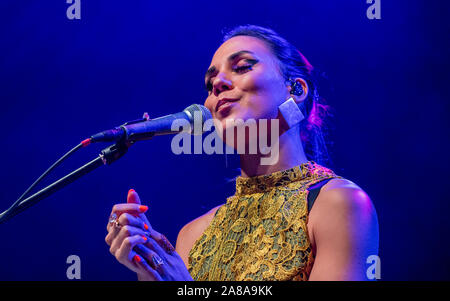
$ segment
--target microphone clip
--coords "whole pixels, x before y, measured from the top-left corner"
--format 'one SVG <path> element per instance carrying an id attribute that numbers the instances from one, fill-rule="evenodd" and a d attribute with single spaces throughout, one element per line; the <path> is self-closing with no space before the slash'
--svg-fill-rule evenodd
<path id="1" fill-rule="evenodd" d="M 127 122 L 120 126 L 125 126 L 138 123 L 145 122 L 151 120 L 148 113 L 146 112 L 145 111 L 142 118 L 130 121 Z"/>

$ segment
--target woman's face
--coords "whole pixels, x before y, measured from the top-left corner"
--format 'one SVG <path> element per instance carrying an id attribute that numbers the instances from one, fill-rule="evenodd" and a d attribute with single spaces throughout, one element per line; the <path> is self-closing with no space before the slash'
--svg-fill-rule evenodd
<path id="1" fill-rule="evenodd" d="M 213 118 L 220 122 L 223 131 L 226 131 L 226 119 L 236 120 L 241 118 L 244 122 L 252 118 L 257 122 L 261 119 L 276 119 L 278 114 L 278 106 L 289 97 L 289 91 L 281 74 L 276 58 L 262 40 L 247 36 L 236 36 L 223 43 L 215 53 L 205 77 L 205 82 L 208 93 L 205 103 L 206 107 L 211 111 Z"/>

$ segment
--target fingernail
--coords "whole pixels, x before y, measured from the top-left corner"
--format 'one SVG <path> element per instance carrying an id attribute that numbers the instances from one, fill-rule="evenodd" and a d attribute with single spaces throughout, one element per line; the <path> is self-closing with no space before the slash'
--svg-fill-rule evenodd
<path id="1" fill-rule="evenodd" d="M 148 206 L 142 205 L 140 206 L 139 207 L 139 211 L 142 213 L 146 212 L 148 210 Z"/>
<path id="2" fill-rule="evenodd" d="M 129 195 L 131 193 L 134 192 L 136 191 L 134 189 L 130 189 L 128 192 Z"/>
<path id="3" fill-rule="evenodd" d="M 136 254 L 133 258 L 134 261 L 139 263 L 140 261 L 141 263 L 141 258 L 137 255 Z"/>
<path id="4" fill-rule="evenodd" d="M 149 229 L 149 227 L 145 222 L 144 224 L 144 229 L 147 230 Z"/>
<path id="5" fill-rule="evenodd" d="M 142 237 L 146 243 L 147 239 L 148 240 L 146 236 L 142 236 Z"/>

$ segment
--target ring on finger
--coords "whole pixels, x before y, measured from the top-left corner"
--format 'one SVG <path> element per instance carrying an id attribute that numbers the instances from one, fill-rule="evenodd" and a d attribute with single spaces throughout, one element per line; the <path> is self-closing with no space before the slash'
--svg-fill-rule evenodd
<path id="1" fill-rule="evenodd" d="M 116 213 L 112 213 L 109 219 L 109 224 L 111 225 L 115 225 L 116 228 L 120 228 L 121 226 L 119 222 L 119 220 Z"/>
<path id="2" fill-rule="evenodd" d="M 165 263 L 164 262 L 160 257 L 156 255 L 152 255 L 152 259 L 154 267 L 155 271 L 156 270 L 161 266 Z"/>
<path id="3" fill-rule="evenodd" d="M 113 224 L 117 223 L 117 215 L 116 213 L 112 213 L 109 219 L 109 224 L 113 225 Z"/>

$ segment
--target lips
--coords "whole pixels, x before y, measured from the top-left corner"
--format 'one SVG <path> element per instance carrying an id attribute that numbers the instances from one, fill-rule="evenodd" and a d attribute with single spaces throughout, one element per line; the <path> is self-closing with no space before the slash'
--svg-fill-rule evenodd
<path id="1" fill-rule="evenodd" d="M 239 99 L 224 98 L 219 100 L 216 106 L 216 113 L 219 110 L 220 106 L 221 106 L 227 103 L 231 102 L 235 102 L 239 100 Z"/>

